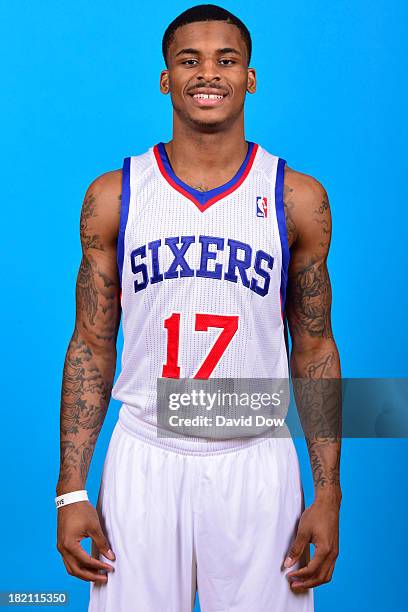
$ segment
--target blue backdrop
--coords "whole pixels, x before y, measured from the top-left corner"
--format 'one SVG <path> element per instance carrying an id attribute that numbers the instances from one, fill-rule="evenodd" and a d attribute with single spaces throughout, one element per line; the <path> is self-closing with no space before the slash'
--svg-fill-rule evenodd
<path id="1" fill-rule="evenodd" d="M 71 595 L 70 611 L 86 610 L 89 584 L 69 576 L 56 549 L 55 485 L 58 477 L 59 396 L 64 355 L 74 324 L 74 284 L 80 259 L 79 212 L 86 188 L 98 174 L 121 167 L 123 157 L 145 151 L 153 143 L 171 138 L 171 99 L 160 94 L 161 38 L 167 24 L 191 3 L 146 3 L 139 0 L 97 0 L 93 2 L 28 0 L 1 5 L 2 150 L 4 233 L 3 365 L 5 395 L 1 430 L 2 544 L 0 590 L 69 590 Z M 407 127 L 403 105 L 406 99 L 406 34 L 403 28 L 406 2 L 378 0 L 259 2 L 225 1 L 221 5 L 236 13 L 250 28 L 254 45 L 252 65 L 257 68 L 258 92 L 246 102 L 246 136 L 286 159 L 291 167 L 313 175 L 323 183 L 330 197 L 334 230 L 329 265 L 333 288 L 333 326 L 342 361 L 343 376 L 407 377 L 406 344 L 406 244 L 407 210 L 403 176 L 407 172 L 406 149 Z M 315 590 L 317 611 L 406 610 L 403 534 L 406 530 L 408 440 L 344 440 L 342 458 L 341 550 L 332 582 Z M 112 401 L 97 447 L 88 483 L 90 498 L 95 503 L 103 460 L 119 406 Z M 312 502 L 312 482 L 305 445 L 297 440 L 307 502 Z"/>

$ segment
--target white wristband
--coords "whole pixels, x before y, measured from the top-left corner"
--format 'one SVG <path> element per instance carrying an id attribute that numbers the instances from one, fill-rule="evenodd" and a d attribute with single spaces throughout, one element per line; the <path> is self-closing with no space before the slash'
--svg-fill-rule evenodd
<path id="1" fill-rule="evenodd" d="M 87 490 L 78 490 L 55 497 L 55 501 L 57 509 L 58 508 L 75 502 L 84 501 L 88 500 Z"/>

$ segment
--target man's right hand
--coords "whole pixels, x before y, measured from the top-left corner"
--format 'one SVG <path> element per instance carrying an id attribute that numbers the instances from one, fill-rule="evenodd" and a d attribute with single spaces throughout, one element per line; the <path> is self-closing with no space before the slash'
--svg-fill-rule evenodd
<path id="1" fill-rule="evenodd" d="M 80 501 L 58 508 L 57 548 L 61 555 L 68 573 L 86 581 L 93 581 L 97 583 L 106 583 L 108 579 L 107 573 L 99 573 L 99 569 L 107 572 L 115 570 L 111 565 L 102 562 L 89 555 L 81 546 L 81 540 L 87 537 L 91 537 L 96 547 L 104 556 L 113 561 L 115 560 L 115 556 L 102 530 L 98 514 L 96 510 L 89 501 Z"/>

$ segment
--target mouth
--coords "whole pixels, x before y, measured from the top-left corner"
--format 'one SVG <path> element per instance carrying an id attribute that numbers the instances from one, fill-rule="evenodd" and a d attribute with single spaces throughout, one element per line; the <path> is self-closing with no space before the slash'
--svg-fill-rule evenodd
<path id="1" fill-rule="evenodd" d="M 193 101 L 194 105 L 200 107 L 216 107 L 220 106 L 224 103 L 225 99 L 229 95 L 226 93 L 216 93 L 218 94 L 210 93 L 194 93 L 189 95 Z"/>

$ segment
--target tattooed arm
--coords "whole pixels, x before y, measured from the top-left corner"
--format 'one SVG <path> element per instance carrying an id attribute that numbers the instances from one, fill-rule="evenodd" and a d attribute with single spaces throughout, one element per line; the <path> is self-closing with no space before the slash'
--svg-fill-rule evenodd
<path id="1" fill-rule="evenodd" d="M 341 499 L 340 477 L 341 425 L 341 380 L 340 361 L 331 326 L 331 286 L 327 266 L 327 262 L 332 230 L 330 208 L 326 191 L 320 183 L 310 176 L 295 172 L 288 168 L 285 172 L 284 201 L 289 243 L 291 252 L 288 280 L 286 311 L 292 342 L 290 364 L 296 404 L 305 434 L 312 469 L 315 492 L 315 501 L 303 514 L 299 523 L 297 536 L 289 553 L 290 560 L 285 565 L 289 567 L 298 560 L 310 541 L 315 545 L 315 555 L 306 567 L 288 574 L 295 579 L 292 583 L 293 588 L 308 588 L 330 581 L 338 553 L 338 518 Z"/>
<path id="2" fill-rule="evenodd" d="M 85 488 L 86 480 L 95 445 L 107 411 L 116 366 L 116 342 L 120 316 L 120 293 L 116 259 L 116 245 L 119 223 L 121 188 L 121 170 L 105 173 L 92 182 L 85 195 L 80 218 L 80 233 L 82 249 L 82 257 L 76 284 L 76 317 L 74 331 L 67 350 L 64 367 L 61 398 L 60 427 L 60 472 L 56 489 L 57 495 Z M 58 549 L 61 553 L 68 572 L 85 580 L 103 579 L 102 575 L 95 574 L 97 569 L 107 569 L 106 565 L 88 556 L 79 544 L 80 537 L 92 536 L 101 551 L 108 553 L 109 546 L 101 531 L 95 509 L 87 502 L 78 502 L 58 509 Z"/>

